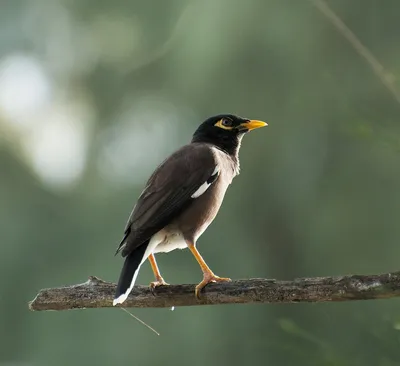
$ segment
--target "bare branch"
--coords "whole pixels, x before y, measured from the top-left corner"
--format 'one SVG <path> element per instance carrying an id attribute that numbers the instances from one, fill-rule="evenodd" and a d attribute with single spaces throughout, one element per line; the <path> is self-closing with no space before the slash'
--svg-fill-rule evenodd
<path id="1" fill-rule="evenodd" d="M 272 279 L 258 279 L 240 280 L 215 284 L 210 284 L 202 291 L 202 300 L 197 300 L 194 294 L 195 285 L 176 285 L 157 287 L 154 294 L 145 286 L 136 286 L 122 307 L 149 307 L 153 308 L 201 305 L 262 303 L 324 302 L 375 299 L 384 299 L 400 296 L 400 271 L 377 275 L 353 275 L 337 277 L 304 278 L 291 281 L 280 281 Z M 96 277 L 90 277 L 87 282 L 71 286 L 41 290 L 34 300 L 29 303 L 29 309 L 37 311 L 111 307 L 116 285 L 102 280 Z"/>
<path id="2" fill-rule="evenodd" d="M 310 0 L 318 9 L 334 26 L 341 35 L 348 40 L 348 41 L 352 46 L 366 61 L 383 84 L 392 94 L 396 101 L 400 104 L 400 93 L 396 86 L 394 75 L 386 70 L 382 64 L 373 54 L 359 39 L 352 31 L 339 17 L 329 6 L 324 0 Z"/>

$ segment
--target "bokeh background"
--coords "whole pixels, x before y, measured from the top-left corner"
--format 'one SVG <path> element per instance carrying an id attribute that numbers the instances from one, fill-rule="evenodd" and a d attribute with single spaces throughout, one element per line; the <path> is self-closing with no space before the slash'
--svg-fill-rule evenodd
<path id="1" fill-rule="evenodd" d="M 0 365 L 253 365 L 400 366 L 400 303 L 398 299 L 325 304 L 237 305 L 167 309 L 132 309 L 134 313 L 162 334 L 157 336 L 118 308 L 56 312 L 29 312 L 27 305 L 40 288 L 84 282 L 90 274 L 116 282 L 123 260 L 113 256 L 128 216 L 149 174 L 167 154 L 189 141 L 199 122 L 213 114 L 232 113 L 269 122 L 269 127 L 246 136 L 241 149 L 241 174 L 230 188 L 219 215 L 198 243 L 201 252 L 215 273 L 235 279 L 257 277 L 291 279 L 296 277 L 389 272 L 400 268 L 400 105 L 370 66 L 327 18 L 309 0 L 214 0 L 200 1 L 0 0 L 0 276 Z M 400 73 L 400 2 L 395 0 L 331 0 L 327 3 L 389 71 L 388 77 L 395 87 Z M 157 256 L 164 278 L 171 283 L 198 283 L 201 272 L 188 250 Z M 144 264 L 137 281 L 145 285 L 153 279 L 149 264 Z"/>

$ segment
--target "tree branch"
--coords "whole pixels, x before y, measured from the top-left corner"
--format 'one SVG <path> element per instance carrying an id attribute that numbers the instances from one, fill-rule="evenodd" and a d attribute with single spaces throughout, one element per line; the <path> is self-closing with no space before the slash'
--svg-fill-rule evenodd
<path id="1" fill-rule="evenodd" d="M 179 306 L 259 303 L 325 302 L 390 298 L 400 296 L 400 271 L 377 275 L 353 275 L 337 277 L 325 277 L 296 279 L 292 281 L 280 281 L 273 279 L 252 279 L 214 284 L 210 284 L 203 290 L 201 300 L 197 300 L 194 294 L 195 285 L 175 285 L 158 287 L 153 295 L 148 286 L 135 286 L 122 307 L 148 307 L 155 308 Z M 116 285 L 102 280 L 96 277 L 90 277 L 88 281 L 84 283 L 65 287 L 45 289 L 41 290 L 32 302 L 28 303 L 30 310 L 40 311 L 47 310 L 61 310 L 111 307 Z"/>
<path id="2" fill-rule="evenodd" d="M 395 82 L 396 78 L 393 74 L 386 70 L 380 61 L 374 55 L 360 40 L 355 34 L 342 20 L 329 6 L 327 2 L 323 0 L 310 0 L 318 9 L 334 26 L 337 30 L 368 63 L 373 71 L 378 77 L 382 83 L 392 94 L 396 101 L 400 104 L 400 92 L 397 88 Z"/>

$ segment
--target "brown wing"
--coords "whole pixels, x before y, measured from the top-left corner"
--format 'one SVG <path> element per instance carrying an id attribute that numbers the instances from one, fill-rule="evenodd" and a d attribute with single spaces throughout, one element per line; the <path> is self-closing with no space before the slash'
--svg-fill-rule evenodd
<path id="1" fill-rule="evenodd" d="M 209 145 L 196 143 L 184 146 L 173 154 L 159 166 L 148 180 L 146 187 L 140 196 L 128 220 L 125 230 L 125 234 L 117 250 L 117 253 L 122 250 L 122 256 L 125 256 L 152 237 L 156 233 L 163 228 L 189 206 L 196 199 L 191 197 L 199 188 L 203 184 L 207 181 L 211 182 L 216 178 L 215 169 L 217 164 L 213 153 Z"/>

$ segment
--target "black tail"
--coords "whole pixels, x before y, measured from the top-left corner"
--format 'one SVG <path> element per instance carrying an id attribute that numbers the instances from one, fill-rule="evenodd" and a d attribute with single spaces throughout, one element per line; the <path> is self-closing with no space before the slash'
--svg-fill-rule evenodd
<path id="1" fill-rule="evenodd" d="M 136 280 L 140 267 L 145 258 L 144 259 L 145 252 L 147 248 L 149 242 L 147 242 L 142 244 L 136 249 L 134 251 L 127 255 L 121 272 L 117 286 L 116 293 L 114 298 L 113 305 L 120 303 L 121 304 L 125 301 L 132 289 Z"/>

